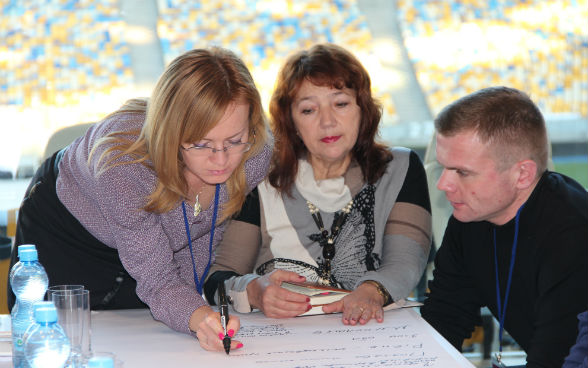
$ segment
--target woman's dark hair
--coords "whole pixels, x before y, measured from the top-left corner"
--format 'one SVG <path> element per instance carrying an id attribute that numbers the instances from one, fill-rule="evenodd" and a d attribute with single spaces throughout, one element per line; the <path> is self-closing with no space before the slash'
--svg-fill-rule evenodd
<path id="1" fill-rule="evenodd" d="M 275 138 L 275 143 L 271 169 L 268 176 L 270 184 L 280 191 L 289 193 L 298 171 L 298 159 L 304 156 L 307 152 L 305 145 L 297 135 L 292 115 L 291 107 L 302 83 L 307 80 L 318 86 L 326 86 L 338 89 L 348 88 L 356 91 L 356 102 L 361 110 L 361 117 L 358 138 L 352 150 L 352 156 L 360 164 L 364 180 L 371 184 L 375 183 L 385 172 L 388 163 L 392 158 L 392 154 L 388 147 L 375 141 L 382 114 L 382 105 L 371 95 L 371 83 L 368 73 L 359 61 L 350 52 L 339 46 L 331 44 L 318 44 L 307 50 L 298 52 L 288 58 L 279 73 L 276 85 L 269 107 L 272 128 Z"/>

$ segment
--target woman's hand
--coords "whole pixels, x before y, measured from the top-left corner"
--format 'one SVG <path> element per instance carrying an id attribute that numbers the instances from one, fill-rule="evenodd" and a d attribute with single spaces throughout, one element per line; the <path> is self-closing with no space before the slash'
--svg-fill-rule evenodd
<path id="1" fill-rule="evenodd" d="M 276 318 L 283 318 L 294 317 L 307 311 L 311 308 L 309 296 L 289 291 L 281 287 L 282 281 L 291 282 L 305 282 L 305 277 L 301 276 L 294 272 L 282 270 L 275 270 L 270 273 L 263 276 L 251 282 L 247 286 L 247 290 L 249 302 L 252 307 L 260 309 L 267 317 Z"/>
<path id="2" fill-rule="evenodd" d="M 368 283 L 362 283 L 351 293 L 340 300 L 323 306 L 323 312 L 330 313 L 343 312 L 342 322 L 346 325 L 366 324 L 370 319 L 375 318 L 377 322 L 383 322 L 383 310 L 384 298 L 378 291 L 377 287 Z"/>
<path id="3" fill-rule="evenodd" d="M 194 331 L 202 348 L 211 351 L 224 351 L 223 343 L 224 333 L 220 320 L 220 313 L 214 311 L 208 306 L 202 306 L 194 311 L 191 316 L 189 322 L 190 330 Z M 230 315 L 227 327 L 227 335 L 232 338 L 240 328 L 240 318 L 234 315 Z M 243 347 L 243 344 L 239 341 L 231 339 L 231 350 Z"/>

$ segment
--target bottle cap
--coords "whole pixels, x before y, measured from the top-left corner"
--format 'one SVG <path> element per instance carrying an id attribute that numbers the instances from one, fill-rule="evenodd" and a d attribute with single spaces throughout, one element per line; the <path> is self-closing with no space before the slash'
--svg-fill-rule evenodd
<path id="1" fill-rule="evenodd" d="M 55 307 L 54 303 L 51 301 L 37 301 L 39 302 L 35 302 L 33 306 L 33 314 L 36 309 L 44 307 Z"/>
<path id="2" fill-rule="evenodd" d="M 21 256 L 21 252 L 25 250 L 30 249 L 36 250 L 36 246 L 32 244 L 24 244 L 17 247 L 18 254 L 19 259 Z"/>
<path id="3" fill-rule="evenodd" d="M 46 323 L 57 322 L 58 319 L 56 307 L 52 305 L 50 306 L 41 306 L 35 309 L 34 312 L 35 319 L 37 323 Z"/>
<path id="4" fill-rule="evenodd" d="M 27 249 L 20 251 L 19 257 L 21 261 L 37 261 L 38 259 L 38 254 L 36 249 Z"/>
<path id="5" fill-rule="evenodd" d="M 108 356 L 94 356 L 88 360 L 88 367 L 91 368 L 114 368 L 114 362 L 112 357 Z"/>

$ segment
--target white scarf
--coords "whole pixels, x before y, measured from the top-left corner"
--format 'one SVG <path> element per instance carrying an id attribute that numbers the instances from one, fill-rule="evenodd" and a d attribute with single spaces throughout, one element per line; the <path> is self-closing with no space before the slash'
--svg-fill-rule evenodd
<path id="1" fill-rule="evenodd" d="M 303 197 L 312 203 L 322 211 L 332 213 L 341 210 L 352 198 L 349 188 L 345 184 L 344 177 L 340 177 L 316 181 L 314 175 L 313 168 L 307 160 L 301 159 L 298 162 L 298 171 L 295 183 L 296 187 Z"/>

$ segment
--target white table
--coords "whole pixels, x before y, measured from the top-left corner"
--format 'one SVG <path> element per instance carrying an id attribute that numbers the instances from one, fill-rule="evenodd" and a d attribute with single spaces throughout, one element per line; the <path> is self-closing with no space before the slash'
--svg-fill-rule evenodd
<path id="1" fill-rule="evenodd" d="M 412 309 L 403 309 L 386 312 L 383 325 L 372 321 L 364 326 L 345 326 L 340 322 L 341 315 L 322 315 L 279 320 L 269 319 L 258 313 L 240 315 L 242 328 L 238 339 L 244 343 L 244 348 L 234 351 L 228 356 L 223 352 L 209 352 L 202 349 L 194 337 L 173 331 L 162 323 L 154 320 L 147 309 L 92 312 L 92 350 L 113 352 L 124 363 L 124 367 L 192 367 L 233 365 L 240 368 L 249 367 L 341 367 L 364 367 L 403 366 L 417 367 L 426 365 L 414 364 L 414 359 L 408 357 L 415 354 L 432 355 L 427 357 L 431 367 L 475 367 L 445 340 Z M 403 337 L 420 334 L 424 341 L 421 346 L 407 345 L 404 340 L 384 341 L 387 337 Z M 395 365 L 389 364 L 392 355 L 413 361 Z M 358 346 L 370 339 L 361 351 L 354 351 Z M 342 360 L 341 354 L 356 355 Z M 361 364 L 356 363 L 360 353 Z M 348 339 L 354 343 L 340 342 Z"/>

